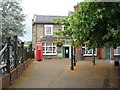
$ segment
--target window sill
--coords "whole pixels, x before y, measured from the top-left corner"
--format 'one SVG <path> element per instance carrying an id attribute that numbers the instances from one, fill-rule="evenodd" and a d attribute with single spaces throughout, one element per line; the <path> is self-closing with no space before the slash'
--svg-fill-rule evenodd
<path id="1" fill-rule="evenodd" d="M 85 54 L 82 56 L 93 56 L 92 54 Z M 98 56 L 96 54 L 95 53 L 94 56 Z"/>
<path id="2" fill-rule="evenodd" d="M 45 33 L 45 36 L 52 36 L 54 34 L 48 34 L 46 35 Z"/>
<path id="3" fill-rule="evenodd" d="M 120 56 L 120 54 L 114 54 L 114 56 Z"/>
<path id="4" fill-rule="evenodd" d="M 45 55 L 57 55 L 57 53 L 50 53 L 48 54 L 42 54 Z"/>

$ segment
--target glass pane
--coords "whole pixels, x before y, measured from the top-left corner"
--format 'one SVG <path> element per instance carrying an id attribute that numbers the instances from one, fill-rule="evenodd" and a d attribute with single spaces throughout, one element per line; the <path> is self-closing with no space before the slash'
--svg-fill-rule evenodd
<path id="1" fill-rule="evenodd" d="M 82 48 L 82 54 L 85 54 L 85 48 Z"/>
<path id="2" fill-rule="evenodd" d="M 53 42 L 53 46 L 56 46 L 55 42 L 54 44 Z"/>
<path id="3" fill-rule="evenodd" d="M 93 54 L 96 54 L 96 49 L 94 47 L 93 52 Z"/>
<path id="4" fill-rule="evenodd" d="M 118 50 L 117 48 L 115 49 L 114 50 L 114 54 L 117 54 Z"/>
<path id="5" fill-rule="evenodd" d="M 120 47 L 115 49 L 114 50 L 114 54 L 120 54 Z"/>
<path id="6" fill-rule="evenodd" d="M 53 47 L 53 51 L 56 51 L 56 49 L 57 48 Z"/>
<path id="7" fill-rule="evenodd" d="M 42 43 L 42 46 L 45 46 L 45 43 Z"/>
<path id="8" fill-rule="evenodd" d="M 46 27 L 46 34 L 51 34 L 51 27 Z"/>
<path id="9" fill-rule="evenodd" d="M 46 43 L 46 46 L 52 46 L 52 43 Z"/>
<path id="10" fill-rule="evenodd" d="M 118 54 L 120 54 L 120 48 L 118 48 Z"/>
<path id="11" fill-rule="evenodd" d="M 52 52 L 52 47 L 46 47 L 46 52 Z"/>
<path id="12" fill-rule="evenodd" d="M 45 51 L 45 48 L 43 46 L 43 51 Z"/>
<path id="13" fill-rule="evenodd" d="M 92 49 L 86 49 L 86 54 L 92 54 Z"/>

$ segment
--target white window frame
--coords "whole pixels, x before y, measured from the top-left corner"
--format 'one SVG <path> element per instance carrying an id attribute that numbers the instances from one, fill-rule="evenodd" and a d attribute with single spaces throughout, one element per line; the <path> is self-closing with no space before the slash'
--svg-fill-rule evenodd
<path id="1" fill-rule="evenodd" d="M 116 49 L 120 49 L 120 46 L 119 46 L 115 49 L 114 50 L 114 55 L 120 55 L 120 53 L 115 53 L 115 52 Z"/>
<path id="2" fill-rule="evenodd" d="M 83 51 L 83 56 L 93 56 L 93 48 L 92 50 L 92 54 L 90 54 L 86 53 L 87 48 L 86 45 L 84 46 L 82 46 L 82 50 L 84 47 L 85 51 L 85 55 L 84 53 Z M 94 54 L 96 57 L 97 53 L 97 48 L 95 48 L 95 54 Z M 90 50 L 90 49 L 89 48 L 89 50 Z"/>
<path id="3" fill-rule="evenodd" d="M 44 25 L 44 30 L 45 28 L 44 32 L 45 30 L 45 35 L 53 35 L 53 25 Z M 47 26 L 48 27 L 51 27 L 51 34 L 47 34 L 46 31 Z"/>
<path id="4" fill-rule="evenodd" d="M 43 46 L 45 50 L 44 52 L 43 50 L 43 55 L 57 55 L 57 48 L 55 44 L 53 43 L 52 42 L 52 46 L 47 46 L 46 44 L 48 43 L 44 43 L 44 46 Z M 47 52 L 46 48 L 48 47 L 52 47 L 52 52 L 52 53 L 45 53 Z M 53 49 L 55 46 L 55 53 L 53 53 L 54 52 Z"/>

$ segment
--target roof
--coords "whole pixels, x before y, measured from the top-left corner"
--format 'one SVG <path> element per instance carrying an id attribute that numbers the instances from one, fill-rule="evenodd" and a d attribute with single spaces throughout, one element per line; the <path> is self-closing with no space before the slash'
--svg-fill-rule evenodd
<path id="1" fill-rule="evenodd" d="M 35 15 L 33 19 L 33 23 L 51 23 L 49 24 L 54 23 L 53 20 L 54 19 L 63 19 L 68 16 L 54 16 L 42 15 Z"/>

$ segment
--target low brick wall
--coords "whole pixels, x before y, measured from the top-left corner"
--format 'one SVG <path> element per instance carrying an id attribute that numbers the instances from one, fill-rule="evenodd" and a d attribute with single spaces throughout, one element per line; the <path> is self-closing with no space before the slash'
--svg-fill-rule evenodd
<path id="1" fill-rule="evenodd" d="M 16 68 L 14 69 L 10 72 L 11 76 L 11 83 L 13 83 L 17 78 L 17 69 Z"/>
<path id="2" fill-rule="evenodd" d="M 28 67 L 32 62 L 33 60 L 32 59 L 28 59 L 27 61 Z"/>
<path id="3" fill-rule="evenodd" d="M 26 70 L 28 66 L 28 65 L 27 61 L 24 61 L 24 70 Z"/>
<path id="4" fill-rule="evenodd" d="M 17 70 L 18 68 L 18 76 L 22 74 L 24 70 L 24 64 L 23 63 L 19 65 L 18 64 Z"/>
<path id="5" fill-rule="evenodd" d="M 33 59 L 29 59 L 23 63 L 22 63 L 17 66 L 18 67 L 14 69 L 9 73 L 11 74 L 4 74 L 2 77 L 2 89 L 4 89 L 4 90 L 8 88 L 9 88 L 10 84 L 12 84 L 17 78 L 18 77 L 26 70 L 28 66 L 30 66 L 33 61 Z"/>
<path id="6" fill-rule="evenodd" d="M 9 88 L 10 84 L 10 75 L 8 74 L 4 74 L 2 77 L 2 88 L 4 89 L 5 88 Z"/>

